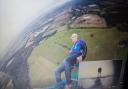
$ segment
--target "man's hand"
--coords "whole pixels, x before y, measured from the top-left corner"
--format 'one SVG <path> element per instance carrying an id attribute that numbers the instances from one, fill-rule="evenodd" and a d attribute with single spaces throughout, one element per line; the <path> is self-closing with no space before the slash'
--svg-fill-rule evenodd
<path id="1" fill-rule="evenodd" d="M 66 54 L 70 54 L 72 52 L 70 50 L 66 50 L 65 52 Z"/>
<path id="2" fill-rule="evenodd" d="M 77 58 L 77 62 L 80 62 L 78 63 L 82 62 L 82 55 L 78 57 Z"/>

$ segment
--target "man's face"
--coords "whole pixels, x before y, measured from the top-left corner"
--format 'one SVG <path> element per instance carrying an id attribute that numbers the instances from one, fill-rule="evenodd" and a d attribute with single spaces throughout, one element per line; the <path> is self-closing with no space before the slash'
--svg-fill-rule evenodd
<path id="1" fill-rule="evenodd" d="M 72 42 L 75 43 L 77 41 L 77 37 L 75 36 L 73 37 L 71 37 Z"/>

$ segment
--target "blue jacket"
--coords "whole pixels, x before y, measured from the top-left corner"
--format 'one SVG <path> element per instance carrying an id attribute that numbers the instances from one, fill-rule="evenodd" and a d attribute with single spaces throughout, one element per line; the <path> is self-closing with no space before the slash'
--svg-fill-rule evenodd
<path id="1" fill-rule="evenodd" d="M 72 52 L 69 54 L 81 54 L 81 51 L 82 47 L 80 41 L 79 40 L 71 47 L 70 51 Z"/>

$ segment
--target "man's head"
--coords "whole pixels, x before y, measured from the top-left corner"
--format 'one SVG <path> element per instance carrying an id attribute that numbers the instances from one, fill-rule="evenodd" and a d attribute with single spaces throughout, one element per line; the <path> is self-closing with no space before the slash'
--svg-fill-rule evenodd
<path id="1" fill-rule="evenodd" d="M 71 39 L 74 44 L 78 39 L 78 35 L 75 33 L 74 33 L 71 35 Z"/>

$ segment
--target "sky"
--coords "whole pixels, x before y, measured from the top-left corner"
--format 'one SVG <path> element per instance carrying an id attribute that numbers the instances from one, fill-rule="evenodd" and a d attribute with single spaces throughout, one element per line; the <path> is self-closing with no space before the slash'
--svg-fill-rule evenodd
<path id="1" fill-rule="evenodd" d="M 65 2 L 70 1 L 68 0 L 0 0 L 0 43 L 1 41 L 0 48 L 0 54 L 3 51 L 16 36 L 19 33 L 33 20 L 41 14 L 41 13 L 46 12 L 52 8 L 56 7 L 55 6 L 63 4 Z"/>

